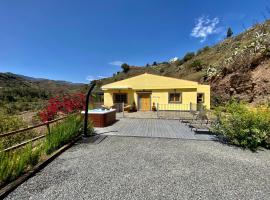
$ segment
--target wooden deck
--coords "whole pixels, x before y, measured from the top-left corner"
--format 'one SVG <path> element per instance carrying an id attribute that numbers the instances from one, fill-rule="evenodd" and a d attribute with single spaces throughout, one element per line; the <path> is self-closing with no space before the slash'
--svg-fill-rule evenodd
<path id="1" fill-rule="evenodd" d="M 99 134 L 109 135 L 126 136 L 152 137 L 171 138 L 191 139 L 204 140 L 214 140 L 214 136 L 205 134 L 196 134 L 187 126 L 183 124 L 177 120 L 155 119 L 140 119 L 124 118 L 120 118 L 116 123 L 111 126 L 103 128 L 95 128 L 96 133 Z"/>

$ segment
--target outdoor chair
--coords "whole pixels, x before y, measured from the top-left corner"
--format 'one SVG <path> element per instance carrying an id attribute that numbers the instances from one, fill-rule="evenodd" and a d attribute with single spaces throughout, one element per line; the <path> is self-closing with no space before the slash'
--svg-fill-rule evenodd
<path id="1" fill-rule="evenodd" d="M 207 133 L 211 132 L 211 125 L 209 124 L 192 124 L 191 129 L 193 131 L 197 133 L 200 132 L 207 132 Z"/>

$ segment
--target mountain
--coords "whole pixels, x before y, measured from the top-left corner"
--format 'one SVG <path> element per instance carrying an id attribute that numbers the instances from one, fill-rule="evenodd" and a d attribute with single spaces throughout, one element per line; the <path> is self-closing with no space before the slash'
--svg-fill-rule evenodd
<path id="1" fill-rule="evenodd" d="M 67 93 L 71 93 L 83 91 L 83 93 L 86 89 L 86 84 L 77 83 L 73 83 L 64 81 L 58 81 L 40 78 L 36 78 L 17 74 L 9 73 L 10 72 L 6 73 L 0 73 L 0 88 L 7 90 L 9 90 L 19 88 L 38 90 L 42 91 L 46 91 L 49 95 L 53 95 Z"/>
<path id="2" fill-rule="evenodd" d="M 150 65 L 140 67 L 132 65 L 127 73 L 122 72 L 118 72 L 111 77 L 103 79 L 98 82 L 99 86 L 141 74 L 146 72 L 149 73 L 178 78 L 195 81 L 203 83 L 211 84 L 212 94 L 212 105 L 222 103 L 234 98 L 256 104 L 268 101 L 269 103 L 270 93 L 270 20 L 268 20 L 263 23 L 256 25 L 242 33 L 234 37 L 228 38 L 221 42 L 211 47 L 207 46 L 195 52 L 188 53 L 181 59 Z"/>

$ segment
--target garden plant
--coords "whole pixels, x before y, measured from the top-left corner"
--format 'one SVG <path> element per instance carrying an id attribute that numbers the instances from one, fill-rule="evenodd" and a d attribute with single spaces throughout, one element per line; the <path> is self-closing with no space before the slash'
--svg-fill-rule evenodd
<path id="1" fill-rule="evenodd" d="M 245 104 L 240 102 L 240 104 L 234 101 L 229 103 L 223 107 L 219 107 L 216 109 L 216 113 L 218 121 L 214 127 L 214 132 L 222 136 L 226 139 L 231 143 L 238 146 L 251 149 L 252 150 L 256 150 L 259 146 L 263 147 L 268 148 L 270 147 L 270 112 L 269 108 L 263 109 L 259 107 L 251 109 Z"/>

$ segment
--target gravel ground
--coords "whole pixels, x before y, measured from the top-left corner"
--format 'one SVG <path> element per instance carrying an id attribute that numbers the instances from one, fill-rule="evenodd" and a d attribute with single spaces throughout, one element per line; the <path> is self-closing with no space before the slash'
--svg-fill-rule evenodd
<path id="1" fill-rule="evenodd" d="M 79 143 L 64 153 L 40 172 L 19 187 L 5 199 L 35 199 L 39 200 L 48 199 L 71 199 L 111 199 L 189 199 L 269 199 L 270 195 L 270 151 L 264 150 L 253 153 L 248 150 L 245 151 L 238 148 L 225 145 L 212 141 L 202 141 L 171 139 L 149 138 L 117 137 L 109 136 L 99 144 Z"/>

